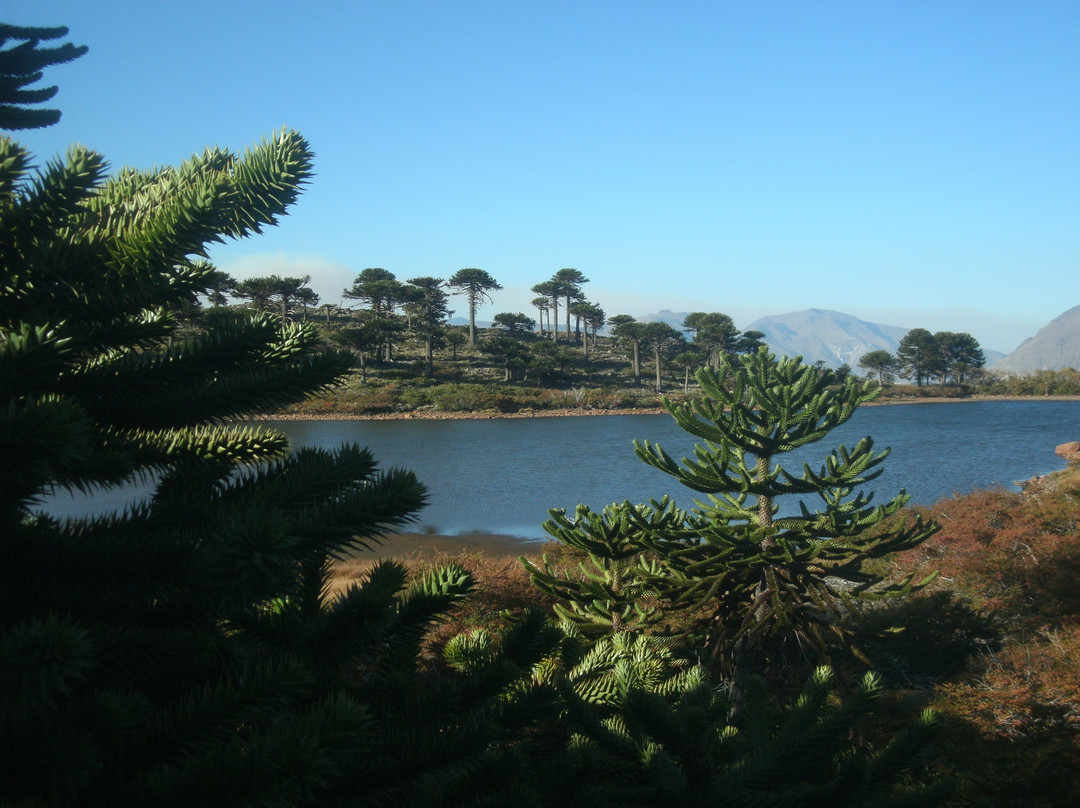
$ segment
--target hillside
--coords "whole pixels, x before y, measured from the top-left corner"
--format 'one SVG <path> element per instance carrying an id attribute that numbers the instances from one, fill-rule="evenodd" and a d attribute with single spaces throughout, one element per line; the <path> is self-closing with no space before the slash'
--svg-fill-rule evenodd
<path id="1" fill-rule="evenodd" d="M 1080 368 L 1080 306 L 1075 306 L 1062 314 L 1038 331 L 1035 335 L 1024 342 L 1012 352 L 993 366 L 993 370 L 1011 373 L 1029 373 L 1041 370 L 1061 370 L 1065 368 Z"/>

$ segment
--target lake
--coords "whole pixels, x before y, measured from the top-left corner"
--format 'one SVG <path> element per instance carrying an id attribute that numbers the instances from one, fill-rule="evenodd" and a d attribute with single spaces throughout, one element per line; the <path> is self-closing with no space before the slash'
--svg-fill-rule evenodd
<path id="1" fill-rule="evenodd" d="M 632 451 L 634 438 L 658 442 L 675 458 L 691 453 L 693 442 L 666 414 L 478 420 L 316 421 L 271 421 L 267 424 L 288 434 L 295 445 L 331 448 L 350 441 L 369 446 L 384 468 L 399 466 L 413 470 L 429 489 L 430 503 L 420 514 L 415 529 L 442 533 L 495 532 L 536 540 L 546 537 L 540 526 L 551 507 L 572 510 L 581 502 L 597 510 L 615 501 L 643 502 L 670 493 L 681 506 L 691 506 L 693 497 L 661 472 L 641 462 Z M 945 496 L 993 486 L 1016 488 L 1015 482 L 1063 468 L 1066 462 L 1054 454 L 1055 445 L 1080 438 L 1080 401 L 967 401 L 864 407 L 825 441 L 802 448 L 785 467 L 794 472 L 804 460 L 817 470 L 830 450 L 842 443 L 850 447 L 867 434 L 873 437 L 876 450 L 892 447 L 883 474 L 868 486 L 878 503 L 889 500 L 904 487 L 915 503 L 930 504 Z M 51 512 L 68 513 L 86 509 L 65 494 L 53 501 Z M 111 492 L 97 499 L 94 510 L 116 506 L 126 498 Z"/>

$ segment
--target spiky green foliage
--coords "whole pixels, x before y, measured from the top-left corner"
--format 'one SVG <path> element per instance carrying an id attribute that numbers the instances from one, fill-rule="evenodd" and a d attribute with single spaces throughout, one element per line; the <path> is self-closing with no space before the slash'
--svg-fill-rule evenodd
<path id="1" fill-rule="evenodd" d="M 86 54 L 87 47 L 65 43 L 57 47 L 39 47 L 43 41 L 53 41 L 65 37 L 69 30 L 65 27 L 24 27 L 0 23 L 0 129 L 15 130 L 43 128 L 57 123 L 61 116 L 60 110 L 38 108 L 39 105 L 52 99 L 58 91 L 57 86 L 31 87 L 42 79 L 44 68 L 69 62 Z"/>
<path id="2" fill-rule="evenodd" d="M 362 691 L 381 697 L 368 699 L 378 724 L 374 742 L 337 787 L 335 803 L 340 805 L 430 808 L 460 806 L 539 805 L 537 777 L 538 766 L 560 748 L 562 736 L 552 731 L 559 718 L 558 692 L 541 673 L 550 667 L 562 635 L 539 610 L 527 611 L 499 636 L 482 629 L 456 636 L 443 647 L 441 660 L 430 659 L 418 685 L 416 676 L 385 676 L 363 684 Z"/>
<path id="3" fill-rule="evenodd" d="M 633 505 L 628 502 L 613 504 L 600 513 L 593 512 L 588 506 L 579 505 L 572 519 L 562 510 L 551 510 L 551 518 L 543 524 L 544 529 L 560 542 L 581 552 L 582 560 L 572 569 L 561 569 L 544 556 L 542 568 L 525 557 L 521 559 L 536 586 L 560 599 L 553 608 L 559 619 L 574 624 L 579 631 L 594 638 L 618 631 L 649 628 L 664 617 L 650 578 L 663 572 L 654 563 L 642 557 L 642 543 L 646 529 L 680 529 L 682 515 L 666 501 L 647 505 Z"/>
<path id="4" fill-rule="evenodd" d="M 904 782 L 907 775 L 920 761 L 935 730 L 933 714 L 927 713 L 879 748 L 855 742 L 860 721 L 868 719 L 880 686 L 869 674 L 852 693 L 839 700 L 831 671 L 823 667 L 814 673 L 797 699 L 783 710 L 775 707 L 762 678 L 751 679 L 746 707 L 732 714 L 730 698 L 712 687 L 702 666 L 672 673 L 669 663 L 644 637 L 630 638 L 616 634 L 598 644 L 585 662 L 568 675 L 562 690 L 574 736 L 559 764 L 563 773 L 554 788 L 575 795 L 558 801 L 568 805 L 692 808 L 696 806 L 797 806 L 807 808 L 937 805 L 943 790 L 938 786 Z"/>
<path id="5" fill-rule="evenodd" d="M 530 688 L 515 691 L 531 693 L 531 704 L 542 704 L 548 691 L 558 693 L 555 719 L 544 717 L 515 743 L 501 745 L 500 768 L 490 773 L 493 782 L 515 781 L 518 788 L 474 804 L 606 808 L 633 806 L 870 806 L 935 805 L 942 793 L 935 783 L 921 782 L 920 766 L 937 726 L 928 712 L 876 745 L 858 739 L 872 719 L 880 685 L 869 675 L 843 699 L 829 668 L 816 670 L 800 694 L 781 707 L 761 677 L 751 679 L 747 706 L 734 713 L 729 692 L 716 687 L 703 667 L 680 660 L 671 639 L 630 632 L 614 632 L 593 642 L 578 633 L 574 624 L 562 624 L 565 634 L 556 653 L 533 665 Z M 487 635 L 460 638 L 453 651 L 455 658 L 493 659 Z"/>
<path id="6" fill-rule="evenodd" d="M 717 373 L 705 368 L 696 374 L 704 396 L 682 405 L 664 402 L 680 427 L 701 440 L 692 456 L 677 462 L 656 443 L 635 442 L 637 456 L 694 492 L 705 495 L 692 510 L 682 510 L 666 497 L 646 505 L 614 504 L 598 514 L 581 505 L 573 518 L 555 509 L 544 528 L 557 539 L 589 552 L 598 575 L 531 567 L 534 582 L 564 599 L 561 615 L 581 621 L 607 619 L 617 626 L 647 595 L 667 607 L 688 609 L 691 632 L 712 668 L 741 680 L 751 673 L 783 673 L 824 655 L 829 631 L 844 636 L 837 619 L 853 598 L 906 592 L 917 585 L 911 578 L 887 590 L 877 586 L 883 579 L 863 566 L 866 561 L 915 546 L 937 529 L 916 519 L 888 530 L 874 529 L 908 502 L 903 492 L 880 506 L 860 487 L 878 476 L 887 452 L 876 453 L 868 436 L 851 450 L 839 445 L 816 470 L 804 462 L 801 473 L 788 472 L 774 459 L 792 450 L 823 439 L 879 390 L 848 379 L 841 383 L 794 358 L 778 360 L 764 349 L 750 355 L 724 357 Z M 799 508 L 780 513 L 782 497 L 796 500 Z"/>
<path id="7" fill-rule="evenodd" d="M 171 313 L 207 291 L 215 273 L 205 258 L 207 244 L 258 232 L 286 211 L 311 173 L 311 153 L 297 132 L 282 131 L 239 157 L 218 148 L 175 167 L 108 175 L 102 157 L 79 146 L 32 177 L 28 153 L 9 139 L 0 139 L 0 586 L 0 801 L 10 804 L 90 805 L 299 804 L 321 800 L 375 738 L 376 719 L 357 683 L 413 674 L 422 632 L 469 590 L 471 579 L 459 568 L 447 568 L 409 586 L 400 567 L 385 565 L 335 600 L 325 598 L 326 567 L 335 557 L 412 518 L 424 501 L 424 489 L 410 472 L 379 470 L 371 454 L 357 446 L 289 453 L 286 438 L 264 428 L 230 425 L 231 419 L 268 412 L 333 384 L 352 364 L 348 352 L 322 348 L 313 330 L 264 315 L 219 321 L 203 335 L 180 335 Z M 72 518 L 50 516 L 47 495 L 56 489 L 88 490 L 132 481 L 149 482 L 153 490 L 141 503 L 120 513 Z"/>

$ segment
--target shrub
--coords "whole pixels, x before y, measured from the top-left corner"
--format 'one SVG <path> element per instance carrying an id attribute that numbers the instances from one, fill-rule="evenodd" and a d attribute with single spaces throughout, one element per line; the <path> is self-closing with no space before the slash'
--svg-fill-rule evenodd
<path id="1" fill-rule="evenodd" d="M 1080 688 L 1080 602 L 1076 582 L 1080 573 L 1080 544 L 1077 540 L 1080 506 L 1071 474 L 1056 485 L 1021 494 L 993 489 L 943 500 L 925 512 L 943 527 L 935 537 L 895 559 L 898 574 L 930 568 L 941 569 L 940 586 L 948 586 L 955 601 L 969 603 L 999 628 L 999 643 L 968 659 L 967 666 L 936 687 L 934 705 L 942 715 L 944 729 L 934 764 L 958 778 L 961 804 L 1030 807 L 1080 803 L 1080 798 Z M 941 614 L 934 614 L 933 628 L 938 631 Z"/>

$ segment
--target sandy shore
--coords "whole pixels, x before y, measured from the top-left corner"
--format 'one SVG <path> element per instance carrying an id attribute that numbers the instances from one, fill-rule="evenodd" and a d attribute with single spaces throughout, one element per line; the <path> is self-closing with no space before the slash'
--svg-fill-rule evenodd
<path id="1" fill-rule="evenodd" d="M 652 408 L 630 408 L 599 410 L 567 409 L 533 410 L 506 413 L 497 411 L 467 412 L 446 412 L 430 410 L 388 413 L 363 414 L 349 413 L 286 413 L 251 419 L 249 420 L 312 420 L 372 420 L 478 420 L 633 415 L 646 415 L 667 414 L 666 410 L 660 407 Z M 976 395 L 960 398 L 912 397 L 871 401 L 861 406 L 881 406 L 989 401 L 1079 401 L 1080 396 L 994 396 Z"/>
<path id="2" fill-rule="evenodd" d="M 590 410 L 574 409 L 529 410 L 518 412 L 483 411 L 477 412 L 448 412 L 429 410 L 402 412 L 366 414 L 346 413 L 321 413 L 317 414 L 295 413 L 278 414 L 265 417 L 268 420 L 460 420 L 526 419 L 533 418 L 619 415 L 650 415 L 667 413 L 663 408 L 638 408 L 632 409 Z"/>
<path id="3" fill-rule="evenodd" d="M 439 555 L 456 555 L 463 552 L 478 552 L 491 557 L 515 558 L 521 555 L 530 555 L 539 553 L 544 542 L 495 533 L 476 532 L 450 536 L 424 533 L 402 533 L 388 534 L 381 539 L 381 544 L 373 544 L 370 550 L 355 550 L 350 557 L 360 560 L 377 560 L 389 558 L 410 556 L 427 558 Z"/>

